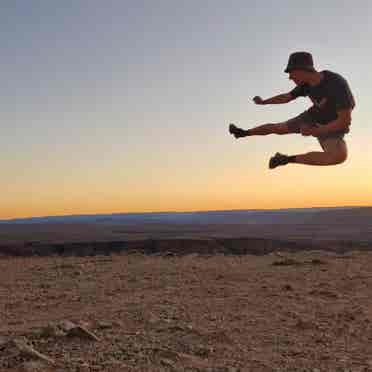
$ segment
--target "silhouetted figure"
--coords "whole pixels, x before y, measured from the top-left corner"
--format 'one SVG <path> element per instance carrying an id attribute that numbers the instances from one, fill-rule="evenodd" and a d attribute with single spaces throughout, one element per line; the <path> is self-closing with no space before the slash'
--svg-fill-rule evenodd
<path id="1" fill-rule="evenodd" d="M 355 106 L 354 98 L 347 82 L 341 75 L 327 70 L 318 72 L 314 67 L 312 55 L 307 52 L 296 52 L 291 54 L 285 72 L 289 74 L 289 79 L 295 83 L 296 87 L 288 93 L 280 94 L 265 100 L 258 96 L 254 97 L 253 101 L 258 105 L 287 103 L 301 96 L 308 96 L 313 104 L 309 109 L 297 116 L 284 122 L 265 124 L 246 130 L 239 128 L 231 123 L 228 131 L 237 138 L 259 135 L 300 133 L 304 136 L 313 136 L 317 138 L 323 150 L 318 152 L 312 152 L 290 156 L 278 153 L 271 157 L 269 164 L 270 169 L 290 163 L 297 163 L 309 165 L 334 165 L 342 163 L 347 159 L 347 147 L 343 136 L 349 132 L 349 127 L 351 123 L 351 113 Z"/>

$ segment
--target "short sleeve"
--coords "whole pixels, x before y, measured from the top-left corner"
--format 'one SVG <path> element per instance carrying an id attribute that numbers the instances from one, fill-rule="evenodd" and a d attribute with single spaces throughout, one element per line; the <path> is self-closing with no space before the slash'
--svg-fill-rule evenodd
<path id="1" fill-rule="evenodd" d="M 308 96 L 309 93 L 308 86 L 307 84 L 301 84 L 303 85 L 296 86 L 290 93 L 293 98 L 298 98 L 296 97 L 304 96 L 302 97 Z"/>
<path id="2" fill-rule="evenodd" d="M 355 101 L 351 91 L 348 84 L 346 80 L 339 80 L 335 81 L 332 88 L 333 90 L 332 94 L 334 98 L 336 110 L 349 109 L 353 109 L 355 106 Z"/>

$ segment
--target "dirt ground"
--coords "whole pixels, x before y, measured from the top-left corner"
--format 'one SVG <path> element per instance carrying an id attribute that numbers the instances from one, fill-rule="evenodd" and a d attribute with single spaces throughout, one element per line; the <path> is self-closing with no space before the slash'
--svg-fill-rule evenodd
<path id="1" fill-rule="evenodd" d="M 4 257 L 0 259 L 0 371 L 112 371 L 208 371 L 212 372 L 265 371 L 372 371 L 372 252 L 354 252 L 341 254 L 314 251 L 298 253 L 274 253 L 264 256 L 243 255 L 239 256 L 216 255 L 148 256 L 137 254 L 85 257 L 38 257 L 18 258 Z M 55 366 L 38 359 L 33 360 L 28 354 L 15 350 L 10 340 L 22 340 L 39 352 L 55 361 Z M 99 339 L 91 340 L 78 335 L 69 335 L 61 331 L 60 323 L 67 320 L 86 328 Z"/>

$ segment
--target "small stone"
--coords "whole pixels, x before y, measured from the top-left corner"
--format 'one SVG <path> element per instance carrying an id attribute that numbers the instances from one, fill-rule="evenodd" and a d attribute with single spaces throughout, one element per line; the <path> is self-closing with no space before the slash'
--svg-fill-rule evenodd
<path id="1" fill-rule="evenodd" d="M 56 370 L 48 368 L 46 364 L 40 361 L 26 361 L 28 362 L 24 362 L 22 366 L 24 372 L 53 372 Z"/>
<path id="2" fill-rule="evenodd" d="M 317 259 L 312 259 L 310 262 L 310 264 L 315 265 L 322 265 L 327 264 L 327 262 L 323 260 L 319 259 L 315 258 Z"/>
<path id="3" fill-rule="evenodd" d="M 287 284 L 283 286 L 283 289 L 287 291 L 292 291 L 293 289 L 293 287 L 289 284 Z"/>
<path id="4" fill-rule="evenodd" d="M 166 258 L 168 258 L 175 257 L 176 255 L 175 253 L 168 251 L 161 254 L 161 255 Z"/>
<path id="5" fill-rule="evenodd" d="M 48 324 L 47 326 L 33 330 L 33 334 L 35 337 L 42 338 L 56 337 L 60 336 L 64 336 L 66 334 L 56 325 L 52 324 Z"/>
<path id="6" fill-rule="evenodd" d="M 296 328 L 303 330 L 308 330 L 316 328 L 316 325 L 310 321 L 305 320 L 301 319 L 298 319 L 298 320 L 295 326 L 296 326 Z"/>
<path id="7" fill-rule="evenodd" d="M 277 260 L 279 261 L 275 261 L 271 264 L 274 266 L 286 266 L 301 265 L 301 262 L 298 261 L 290 258 L 284 258 L 286 259 Z"/>
<path id="8" fill-rule="evenodd" d="M 8 341 L 5 337 L 0 336 L 0 349 L 1 349 L 7 345 Z"/>
<path id="9" fill-rule="evenodd" d="M 90 372 L 91 369 L 89 364 L 86 362 L 82 363 L 81 365 L 79 365 L 77 370 L 79 371 L 77 372 Z"/>
<path id="10" fill-rule="evenodd" d="M 171 360 L 166 358 L 163 358 L 160 360 L 161 364 L 162 364 L 169 367 L 174 368 L 175 364 L 176 363 Z"/>
<path id="11" fill-rule="evenodd" d="M 78 337 L 89 339 L 95 341 L 99 341 L 99 338 L 90 331 L 84 327 L 82 326 L 77 326 L 71 329 L 67 332 L 67 336 Z"/>
<path id="12" fill-rule="evenodd" d="M 110 322 L 103 321 L 99 321 L 97 325 L 97 328 L 102 330 L 105 329 L 109 329 L 113 328 L 113 324 Z"/>
<path id="13" fill-rule="evenodd" d="M 238 372 L 241 370 L 239 368 L 233 367 L 228 367 L 228 372 Z"/>
<path id="14" fill-rule="evenodd" d="M 72 329 L 78 326 L 74 323 L 68 320 L 63 320 L 65 321 L 61 321 L 58 325 L 59 328 L 63 330 L 63 331 L 67 333 Z"/>
<path id="15" fill-rule="evenodd" d="M 11 341 L 11 345 L 13 346 L 20 351 L 21 354 L 35 359 L 39 359 L 53 365 L 55 364 L 54 360 L 40 353 L 28 344 L 26 339 L 16 339 Z"/>

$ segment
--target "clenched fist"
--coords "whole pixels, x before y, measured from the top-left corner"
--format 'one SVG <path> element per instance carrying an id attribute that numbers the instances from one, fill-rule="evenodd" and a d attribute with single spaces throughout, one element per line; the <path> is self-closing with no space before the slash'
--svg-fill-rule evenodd
<path id="1" fill-rule="evenodd" d="M 253 100 L 256 104 L 260 105 L 264 104 L 264 100 L 259 96 L 255 96 L 253 99 Z"/>

